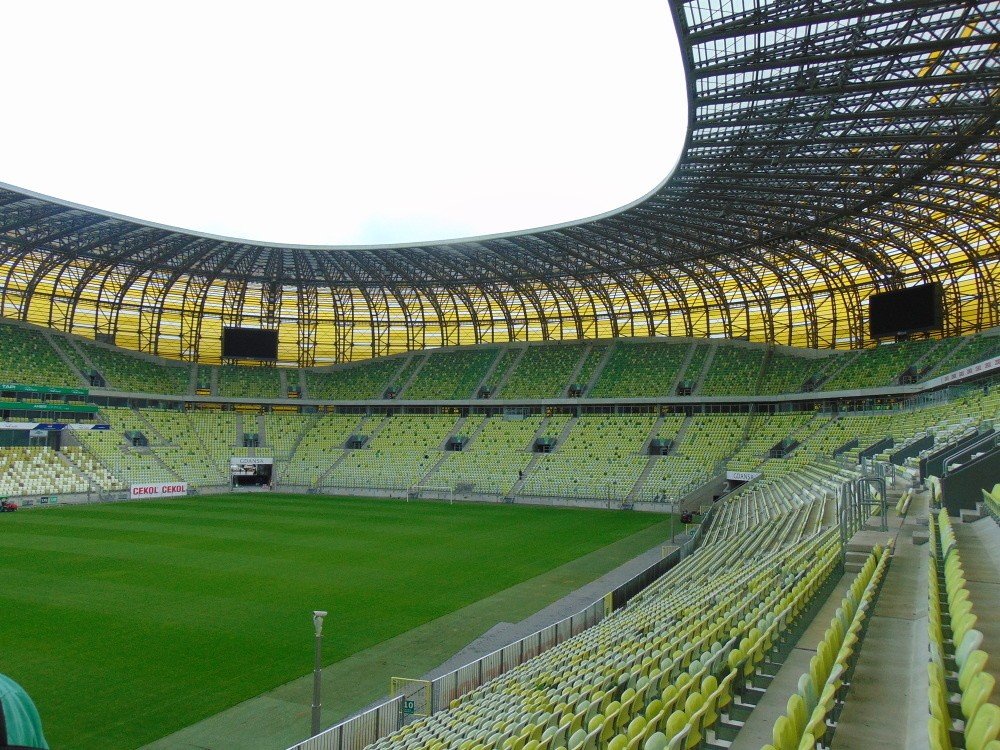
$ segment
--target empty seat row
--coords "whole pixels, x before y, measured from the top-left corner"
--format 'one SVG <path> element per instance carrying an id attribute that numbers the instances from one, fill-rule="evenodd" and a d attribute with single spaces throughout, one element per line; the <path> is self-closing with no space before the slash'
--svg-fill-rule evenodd
<path id="1" fill-rule="evenodd" d="M 830 747 L 844 693 L 849 687 L 853 671 L 869 618 L 869 611 L 878 595 L 891 555 L 891 547 L 876 546 L 849 588 L 809 663 L 809 670 L 798 679 L 798 691 L 792 694 L 787 702 L 786 713 L 778 717 L 773 728 L 773 743 L 762 750 L 798 750 Z"/>
<path id="2" fill-rule="evenodd" d="M 930 564 L 928 579 L 928 626 L 930 657 L 928 665 L 930 718 L 928 724 L 931 750 L 1000 750 L 1000 707 L 989 702 L 996 680 L 986 669 L 989 656 L 982 648 L 984 634 L 975 627 L 978 620 L 974 612 L 954 531 L 946 510 L 942 508 L 936 515 L 932 513 L 929 518 Z"/>

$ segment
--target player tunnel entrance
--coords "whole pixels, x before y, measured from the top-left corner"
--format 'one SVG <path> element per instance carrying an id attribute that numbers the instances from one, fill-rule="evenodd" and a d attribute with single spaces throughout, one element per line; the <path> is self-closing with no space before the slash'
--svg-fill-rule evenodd
<path id="1" fill-rule="evenodd" d="M 259 487 L 272 485 L 273 458 L 255 457 L 232 457 L 230 461 L 231 475 L 231 483 L 233 487 Z"/>

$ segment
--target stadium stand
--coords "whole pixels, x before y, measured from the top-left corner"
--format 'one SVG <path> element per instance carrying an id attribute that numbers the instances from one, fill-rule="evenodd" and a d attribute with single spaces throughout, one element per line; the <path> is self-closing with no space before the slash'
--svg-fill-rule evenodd
<path id="1" fill-rule="evenodd" d="M 507 496 L 532 459 L 531 442 L 542 423 L 542 417 L 508 416 L 501 415 L 487 419 L 479 431 L 462 451 L 449 451 L 438 468 L 426 481 L 430 485 L 453 488 L 460 483 L 471 483 L 473 492 Z"/>
<path id="2" fill-rule="evenodd" d="M 926 340 L 881 344 L 854 357 L 820 386 L 821 390 L 828 391 L 843 390 L 892 385 L 912 365 L 935 345 L 936 341 Z"/>
<path id="3" fill-rule="evenodd" d="M 807 413 L 796 413 L 792 414 L 755 414 L 750 417 L 744 429 L 745 435 L 738 448 L 727 462 L 727 468 L 736 471 L 751 471 L 756 468 L 768 458 L 768 451 L 779 442 L 787 438 L 808 422 L 812 415 Z"/>
<path id="4" fill-rule="evenodd" d="M 761 380 L 766 353 L 766 349 L 759 347 L 746 347 L 718 344 L 715 355 L 698 391 L 698 395 L 709 396 L 732 395 L 746 396 L 756 393 L 758 384 Z"/>
<path id="5" fill-rule="evenodd" d="M 826 361 L 826 358 L 820 359 L 808 358 L 775 350 L 771 354 L 766 365 L 763 376 L 755 392 L 760 395 L 768 395 L 799 392 L 804 390 L 804 386 L 809 379 L 814 376 Z"/>
<path id="6" fill-rule="evenodd" d="M 692 389 L 696 387 L 703 373 L 708 358 L 713 346 L 712 343 L 698 342 L 690 354 L 690 358 L 681 376 L 681 383 L 689 385 Z"/>
<path id="7" fill-rule="evenodd" d="M 503 399 L 524 399 L 565 397 L 588 344 L 566 344 L 531 345 L 521 358 L 497 397 Z"/>
<path id="8" fill-rule="evenodd" d="M 834 707 L 843 703 L 843 697 L 850 685 L 850 678 L 857 655 L 863 642 L 870 609 L 874 606 L 891 557 L 891 547 L 877 546 L 852 582 L 834 618 L 827 629 L 814 656 L 810 660 L 809 670 L 799 681 L 799 691 L 789 698 L 786 713 L 778 718 L 774 725 L 772 745 L 765 746 L 764 750 L 779 750 L 830 746 L 836 727 Z"/>
<path id="9" fill-rule="evenodd" d="M 921 380 L 927 380 L 976 364 L 993 357 L 1000 356 L 1000 335 L 993 334 L 978 334 L 967 337 L 956 337 L 954 345 L 922 376 Z"/>
<path id="10" fill-rule="evenodd" d="M 605 620 L 455 700 L 448 709 L 415 722 L 371 746 L 373 750 L 457 747 L 589 748 L 694 748 L 717 736 L 721 724 L 731 719 L 737 706 L 760 673 L 766 656 L 779 649 L 785 633 L 794 627 L 835 570 L 838 558 L 836 540 L 829 532 L 817 535 L 798 522 L 806 510 L 801 507 L 773 518 L 767 529 L 758 527 L 706 545 Z"/>
<path id="11" fill-rule="evenodd" d="M 588 395 L 593 397 L 608 398 L 634 396 L 674 395 L 673 388 L 685 359 L 692 347 L 692 342 L 623 342 L 617 343 L 597 382 Z"/>
<path id="12" fill-rule="evenodd" d="M 692 417 L 681 428 L 674 448 L 669 455 L 657 458 L 639 494 L 638 498 L 648 502 L 677 500 L 696 485 L 708 480 L 713 474 L 721 461 L 733 453 L 743 437 L 747 419 L 747 415 L 698 415 Z"/>
<path id="13" fill-rule="evenodd" d="M 45 447 L 0 447 L 0 495 L 26 496 L 74 493 L 84 493 L 97 484 L 87 480 L 80 472 L 74 471 L 70 464 L 61 460 L 56 451 Z"/>
<path id="14" fill-rule="evenodd" d="M 49 344 L 41 332 L 10 324 L 2 324 L 0 328 L 0 382 L 66 388 L 79 388 L 84 386 L 80 379 L 58 355 Z"/>
<path id="15" fill-rule="evenodd" d="M 498 354 L 498 350 L 493 347 L 431 353 L 411 384 L 402 392 L 400 399 L 438 400 L 467 399 L 472 397 Z"/>
<path id="16" fill-rule="evenodd" d="M 368 400 L 382 398 L 394 374 L 399 371 L 403 363 L 403 358 L 394 357 L 368 362 L 354 364 L 331 370 L 305 369 L 306 394 L 309 398 L 328 400 Z"/>
<path id="17" fill-rule="evenodd" d="M 356 489 L 406 490 L 419 482 L 444 455 L 442 446 L 446 437 L 456 425 L 456 417 L 448 415 L 396 415 L 385 418 L 365 448 L 348 451 L 340 462 L 334 464 L 322 480 L 322 485 Z"/>
<path id="18" fill-rule="evenodd" d="M 108 387 L 126 391 L 161 394 L 182 395 L 188 392 L 190 377 L 189 367 L 163 360 L 157 361 L 127 354 L 123 350 L 76 342 L 104 378 Z M 73 346 L 63 346 L 65 352 L 71 356 L 74 352 Z M 82 361 L 78 367 L 85 373 L 85 365 Z"/>
<path id="19" fill-rule="evenodd" d="M 523 494 L 539 496 L 605 498 L 611 501 L 621 502 L 628 497 L 648 459 L 641 451 L 648 439 L 656 419 L 654 415 L 585 415 L 578 418 L 565 439 L 557 445 L 554 452 L 543 456 L 523 486 Z"/>
<path id="20" fill-rule="evenodd" d="M 930 642 L 930 661 L 928 665 L 930 717 L 928 721 L 930 745 L 933 750 L 940 750 L 960 746 L 967 748 L 993 748 L 1000 731 L 1000 707 L 989 702 L 996 686 L 996 680 L 985 668 L 989 655 L 983 648 L 983 633 L 975 627 L 978 623 L 968 589 L 960 552 L 950 518 L 943 507 L 936 515 L 932 512 L 929 518 L 930 564 L 928 579 L 928 630 Z"/>
<path id="21" fill-rule="evenodd" d="M 593 379 L 605 357 L 613 346 L 613 343 L 607 343 L 597 342 L 591 346 L 575 378 L 573 384 L 579 387 L 582 395 L 586 395 L 586 389 Z"/>
<path id="22" fill-rule="evenodd" d="M 410 381 L 423 365 L 426 360 L 426 355 L 418 354 L 414 354 L 403 364 L 390 380 L 387 388 L 394 394 L 393 398 L 399 398 L 402 391 L 406 388 Z"/>
<path id="23" fill-rule="evenodd" d="M 368 434 L 367 418 L 354 414 L 337 414 L 329 413 L 312 419 L 305 417 L 306 424 L 304 433 L 288 459 L 287 464 L 283 462 L 278 464 L 278 480 L 281 484 L 314 487 L 319 485 L 324 474 L 345 454 L 344 447 L 351 434 Z"/>
<path id="24" fill-rule="evenodd" d="M 218 459 L 213 459 L 196 432 L 191 420 L 193 416 L 184 412 L 149 409 L 142 409 L 137 413 L 153 427 L 153 432 L 143 431 L 148 436 L 153 435 L 155 439 L 151 440 L 150 451 L 160 458 L 164 465 L 183 480 L 195 487 L 216 486 L 227 486 L 230 481 L 228 466 L 223 467 Z M 228 464 L 229 453 L 226 458 Z"/>
<path id="25" fill-rule="evenodd" d="M 274 367 L 266 366 L 253 367 L 230 365 L 223 365 L 218 370 L 218 390 L 220 396 L 248 398 L 263 398 L 272 399 L 285 396 L 281 392 L 279 371 Z"/>
<path id="26" fill-rule="evenodd" d="M 127 444 L 125 433 L 131 431 L 142 432 L 147 423 L 132 409 L 106 406 L 101 412 L 111 429 L 107 430 L 88 430 L 76 432 L 74 436 L 85 450 L 112 475 L 118 479 L 117 489 L 127 488 L 131 484 L 161 483 L 174 481 L 179 478 L 168 470 L 148 448 L 138 448 Z"/>
<path id="27" fill-rule="evenodd" d="M 500 355 L 495 364 L 491 373 L 484 377 L 483 387 L 487 389 L 492 397 L 498 392 L 500 384 L 506 376 L 511 366 L 517 357 L 520 350 L 510 346 L 505 346 L 500 348 Z"/>

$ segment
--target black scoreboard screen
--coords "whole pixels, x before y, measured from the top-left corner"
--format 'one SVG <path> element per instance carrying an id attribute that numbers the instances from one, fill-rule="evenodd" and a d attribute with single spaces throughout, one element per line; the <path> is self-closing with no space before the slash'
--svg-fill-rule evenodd
<path id="1" fill-rule="evenodd" d="M 872 295 L 869 299 L 869 320 L 870 334 L 873 339 L 941 329 L 943 325 L 943 291 L 940 283 L 932 283 Z"/>
<path id="2" fill-rule="evenodd" d="M 225 327 L 223 331 L 222 344 L 222 358 L 229 359 L 277 360 L 278 335 L 276 330 Z"/>

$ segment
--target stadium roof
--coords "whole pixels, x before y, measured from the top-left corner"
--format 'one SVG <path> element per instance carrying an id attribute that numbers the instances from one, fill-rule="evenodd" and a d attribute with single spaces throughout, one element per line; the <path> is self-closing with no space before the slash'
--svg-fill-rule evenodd
<path id="1" fill-rule="evenodd" d="M 812 346 L 860 345 L 865 339 L 863 301 L 874 290 L 936 280 L 945 284 L 948 334 L 1000 324 L 1000 184 L 998 144 L 1000 105 L 1000 3 L 828 0 L 773 3 L 762 0 L 672 0 L 688 80 L 690 121 L 684 153 L 676 169 L 654 192 L 624 209 L 578 223 L 446 243 L 355 247 L 282 246 L 236 241 L 157 226 L 6 188 L 0 190 L 0 313 L 87 335 L 107 334 L 126 346 L 187 359 L 217 360 L 220 323 L 279 327 L 286 360 L 305 364 L 340 361 L 426 346 L 508 340 L 631 335 L 721 335 Z M 609 94 L 594 106 L 617 106 L 627 118 L 630 104 Z"/>

